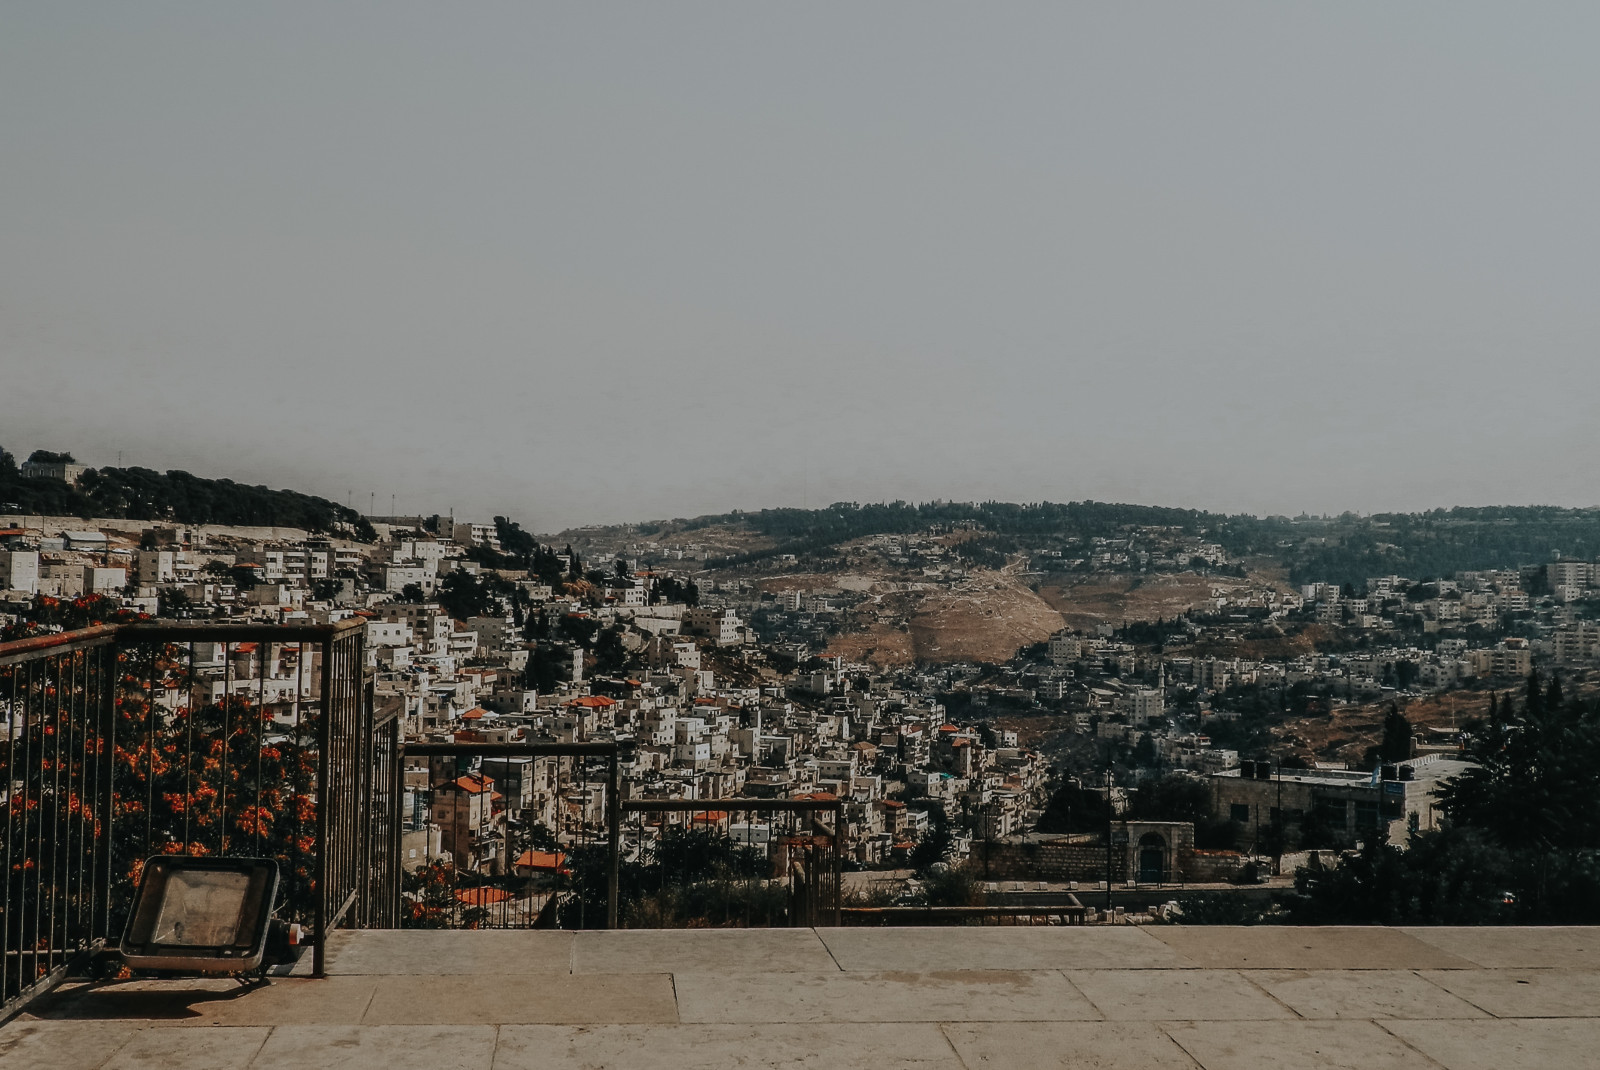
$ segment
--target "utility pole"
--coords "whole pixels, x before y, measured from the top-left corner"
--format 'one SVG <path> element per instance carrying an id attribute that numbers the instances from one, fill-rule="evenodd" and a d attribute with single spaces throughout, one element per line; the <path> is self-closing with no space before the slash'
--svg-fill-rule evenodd
<path id="1" fill-rule="evenodd" d="M 1109 917 L 1112 912 L 1112 850 L 1114 807 L 1112 797 L 1113 778 L 1112 773 L 1111 746 L 1108 741 L 1105 766 L 1104 785 L 1107 809 L 1105 868 L 1105 910 Z"/>

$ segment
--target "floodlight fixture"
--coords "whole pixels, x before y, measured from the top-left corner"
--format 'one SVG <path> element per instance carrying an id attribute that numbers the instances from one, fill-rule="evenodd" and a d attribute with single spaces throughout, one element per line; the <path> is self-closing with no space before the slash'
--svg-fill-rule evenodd
<path id="1" fill-rule="evenodd" d="M 235 975 L 259 969 L 263 962 L 279 881 L 278 864 L 272 859 L 159 856 L 147 859 L 119 950 L 127 965 L 137 969 Z"/>

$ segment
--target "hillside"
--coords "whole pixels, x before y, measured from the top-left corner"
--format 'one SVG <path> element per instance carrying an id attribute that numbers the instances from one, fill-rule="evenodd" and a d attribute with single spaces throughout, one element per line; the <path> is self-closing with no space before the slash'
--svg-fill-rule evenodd
<path id="1" fill-rule="evenodd" d="M 322 498 L 297 492 L 242 484 L 226 479 L 212 479 L 177 470 L 162 473 L 141 467 L 87 469 L 75 486 L 59 479 L 23 477 L 13 455 L 0 448 L 0 513 L 37 514 L 161 521 L 183 524 L 210 524 L 294 528 L 370 541 L 376 537 L 369 523 L 354 510 Z"/>
<path id="2" fill-rule="evenodd" d="M 1422 512 L 1324 517 L 1262 517 L 1140 505 L 1088 501 L 1072 503 L 837 503 L 825 509 L 769 509 L 637 525 L 631 529 L 636 535 L 685 534 L 716 528 L 726 535 L 743 530 L 759 545 L 708 562 L 716 567 L 738 567 L 788 555 L 819 555 L 864 537 L 970 524 L 1018 549 L 1045 551 L 1076 541 L 1124 537 L 1131 531 L 1160 529 L 1217 543 L 1233 558 L 1262 557 L 1280 564 L 1289 583 L 1318 581 L 1360 584 L 1369 576 L 1397 574 L 1426 579 L 1465 570 L 1512 568 L 1550 560 L 1554 554 L 1586 560 L 1600 557 L 1600 508 L 1574 509 L 1549 506 L 1460 507 Z"/>

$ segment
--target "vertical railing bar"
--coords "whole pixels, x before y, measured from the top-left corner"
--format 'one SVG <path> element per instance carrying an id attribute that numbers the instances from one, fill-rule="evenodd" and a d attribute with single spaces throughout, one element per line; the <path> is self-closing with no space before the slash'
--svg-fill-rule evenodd
<path id="1" fill-rule="evenodd" d="M 33 739 L 34 695 L 37 688 L 38 667 L 42 662 L 28 663 L 28 680 L 25 699 L 29 728 L 25 737 L 24 778 L 25 789 L 23 814 L 24 830 L 24 857 L 23 914 L 25 924 L 28 907 L 27 888 L 27 831 L 30 811 L 36 804 L 40 810 L 40 817 L 35 826 L 39 831 L 35 836 L 33 873 L 34 893 L 32 900 L 33 912 L 33 925 L 22 932 L 22 939 L 28 953 L 31 976 L 27 983 L 31 984 L 38 979 L 38 939 L 40 898 L 42 890 L 40 868 L 37 861 L 42 843 L 42 801 L 32 800 Z M 39 760 L 43 761 L 43 740 L 41 735 Z M 19 960 L 19 981 L 22 976 Z M 42 776 L 39 785 L 42 792 Z"/>
<path id="2" fill-rule="evenodd" d="M 194 664 L 194 641 L 188 643 L 188 677 L 186 683 L 185 740 L 183 761 L 184 767 L 183 803 L 184 821 L 183 828 L 184 854 L 189 854 L 192 849 L 191 817 L 194 803 L 193 779 L 194 753 L 193 733 L 196 714 L 196 694 Z"/>
<path id="3" fill-rule="evenodd" d="M 114 647 L 107 645 L 95 649 L 92 699 L 87 695 L 86 723 L 94 725 L 92 749 L 92 785 L 85 793 L 91 842 L 87 852 L 89 897 L 88 912 L 88 932 L 91 939 L 102 933 L 98 918 L 99 882 L 100 875 L 99 858 L 101 840 L 109 832 L 100 805 L 101 771 L 108 742 L 108 726 L 105 714 L 106 674 L 107 659 L 114 657 Z"/>
<path id="4" fill-rule="evenodd" d="M 401 717 L 397 716 L 388 726 L 389 786 L 388 833 L 391 857 L 383 872 L 385 881 L 384 896 L 388 911 L 388 927 L 400 928 L 403 919 L 401 898 L 401 875 L 403 864 L 401 845 L 403 837 L 402 813 L 403 793 L 403 764 L 400 759 L 399 738 Z"/>
<path id="5" fill-rule="evenodd" d="M 97 710 L 98 728 L 95 757 L 95 792 L 94 807 L 96 838 L 91 860 L 91 932 L 108 936 L 109 922 L 109 892 L 111 881 L 111 849 L 114 818 L 109 784 L 114 770 L 117 715 L 115 682 L 119 655 L 119 647 L 109 645 L 99 648 Z M 103 883 L 105 895 L 100 895 Z"/>
<path id="6" fill-rule="evenodd" d="M 258 858 L 262 854 L 262 809 L 263 754 L 265 747 L 266 705 L 265 686 L 267 667 L 267 658 L 263 653 L 258 662 L 258 703 L 254 718 L 255 738 L 253 745 L 256 759 L 255 782 L 255 810 L 252 816 L 255 844 L 255 853 Z M 270 650 L 271 644 L 261 644 Z"/>
<path id="7" fill-rule="evenodd" d="M 353 868 L 353 887 L 359 894 L 365 886 L 366 875 L 370 870 L 370 838 L 367 834 L 370 803 L 368 798 L 372 783 L 371 756 L 367 749 L 371 739 L 370 720 L 370 708 L 365 700 L 364 689 L 357 685 L 354 690 L 359 697 L 357 713 L 358 728 L 354 740 L 359 757 L 356 763 L 357 804 L 355 818 L 358 837 Z M 356 927 L 365 927 L 366 919 L 364 896 L 359 895 L 354 910 Z"/>
<path id="8" fill-rule="evenodd" d="M 323 789 L 330 799 L 338 795 L 337 824 L 331 835 L 337 854 L 337 882 L 332 884 L 333 892 L 330 904 L 337 909 L 343 906 L 348 890 L 349 866 L 348 852 L 350 845 L 349 831 L 350 807 L 344 805 L 343 789 L 352 783 L 348 746 L 348 699 L 346 688 L 345 643 L 336 641 L 335 681 L 336 729 L 335 753 L 338 766 L 338 776 Z M 330 919 L 330 926 L 339 923 Z M 340 785 L 339 789 L 334 788 L 334 784 Z"/>
<path id="9" fill-rule="evenodd" d="M 144 856 L 149 856 L 154 850 L 153 800 L 154 796 L 154 772 L 153 768 L 155 744 L 154 740 L 155 720 L 153 699 L 154 689 L 153 675 L 155 662 L 154 645 L 148 642 L 140 648 L 148 651 L 150 660 L 147 688 L 144 697 L 144 720 L 146 763 L 146 785 L 147 797 L 145 809 L 146 831 Z"/>
<path id="10" fill-rule="evenodd" d="M 608 853 L 607 896 L 607 908 L 606 929 L 618 929 L 620 856 L 621 825 L 620 770 L 618 749 L 614 745 L 608 757 L 608 834 L 610 842 Z"/>
<path id="11" fill-rule="evenodd" d="M 4 891 L 5 923 L 0 929 L 0 971 L 0 1005 L 10 1000 L 11 993 L 9 979 L 11 955 L 11 922 L 14 917 L 12 904 L 13 866 L 13 853 L 16 843 L 13 831 L 13 816 L 16 806 L 16 738 L 18 719 L 17 678 L 19 666 L 12 665 L 6 669 L 9 679 L 9 698 L 7 710 L 7 757 L 5 790 L 6 802 L 6 822 Z M 21 986 L 20 963 L 20 941 L 17 949 L 19 966 L 18 992 Z"/>
<path id="12" fill-rule="evenodd" d="M 84 915 L 85 859 L 88 843 L 87 808 L 86 804 L 89 742 L 90 737 L 89 726 L 89 669 L 92 650 L 84 650 L 78 655 L 81 683 L 75 692 L 77 698 L 80 746 L 77 756 L 78 788 L 74 797 L 77 802 L 76 816 L 78 845 L 77 853 L 69 855 L 69 861 L 75 863 L 77 892 L 73 904 L 74 929 L 80 940 L 92 935 L 87 932 Z"/>
<path id="13" fill-rule="evenodd" d="M 222 698 L 222 738 L 219 765 L 220 789 L 219 794 L 220 812 L 218 838 L 218 856 L 227 855 L 227 830 L 228 796 L 232 753 L 231 742 L 232 658 L 232 640 L 225 640 L 223 649 L 224 657 L 224 692 Z"/>
<path id="14" fill-rule="evenodd" d="M 67 732 L 62 744 L 66 759 L 64 806 L 58 799 L 58 809 L 65 809 L 65 840 L 62 863 L 62 900 L 60 929 L 64 955 L 68 945 L 76 935 L 73 914 L 77 906 L 74 890 L 75 857 L 72 850 L 74 817 L 72 802 L 77 797 L 73 788 L 74 771 L 81 767 L 75 760 L 75 743 L 77 719 L 78 680 L 78 668 L 82 660 L 82 652 L 74 651 L 68 655 L 68 670 L 71 689 L 67 696 Z"/>
<path id="15" fill-rule="evenodd" d="M 48 680 L 49 669 L 54 665 L 54 699 L 45 728 L 53 744 L 53 757 L 51 761 L 50 819 L 49 823 L 50 871 L 47 920 L 45 928 L 47 972 L 54 969 L 59 951 L 56 935 L 56 927 L 60 890 L 59 868 L 63 846 L 60 830 L 61 815 L 62 691 L 62 659 L 71 655 L 66 654 L 44 660 Z M 41 830 L 46 812 L 41 805 Z M 50 688 L 47 681 L 46 692 L 47 697 Z"/>
<path id="16" fill-rule="evenodd" d="M 329 700 L 333 671 L 330 633 L 321 642 L 322 657 L 321 672 L 321 714 L 318 733 L 318 767 L 316 787 L 316 814 L 317 836 L 316 885 L 314 897 L 314 920 L 313 977 L 325 977 L 326 929 L 329 892 L 327 887 L 330 870 L 328 855 L 329 795 L 327 788 L 331 771 L 330 738 L 331 713 Z"/>
<path id="17" fill-rule="evenodd" d="M 50 963 L 52 970 L 69 956 L 66 942 L 69 930 L 67 922 L 70 894 L 70 812 L 65 802 L 71 791 L 71 712 L 74 652 L 62 653 L 57 662 L 55 712 L 55 758 L 53 772 L 52 827 L 52 873 L 50 943 Z"/>
<path id="18" fill-rule="evenodd" d="M 87 799 L 90 729 L 90 661 L 93 651 L 85 649 L 81 654 L 80 687 L 78 693 L 78 729 L 80 740 L 77 757 L 78 768 L 77 815 L 78 850 L 75 856 L 77 897 L 74 904 L 75 931 L 85 947 L 93 934 L 88 932 L 84 909 L 86 857 L 88 848 Z"/>
<path id="19" fill-rule="evenodd" d="M 302 857 L 301 841 L 304 835 L 304 822 L 301 812 L 301 804 L 305 791 L 303 766 L 304 762 L 303 748 L 302 693 L 305 686 L 305 666 L 308 659 L 308 643 L 303 640 L 297 644 L 296 657 L 295 690 L 293 704 L 293 763 L 291 777 L 294 830 L 290 854 L 291 875 L 298 879 Z"/>
<path id="20" fill-rule="evenodd" d="M 54 945 L 56 902 L 56 865 L 60 847 L 59 836 L 54 829 L 58 819 L 59 775 L 59 708 L 51 709 L 51 680 L 53 666 L 55 679 L 59 682 L 59 663 L 56 658 L 44 658 L 41 664 L 44 676 L 41 692 L 41 773 L 44 762 L 50 762 L 50 776 L 48 782 L 42 774 L 39 792 L 39 819 L 40 839 L 39 860 L 41 908 L 39 935 L 42 939 L 46 973 L 53 969 L 56 949 Z M 59 706 L 60 688 L 56 685 L 54 705 Z M 46 872 L 45 848 L 48 842 L 48 878 Z M 55 758 L 49 757 L 53 743 Z"/>

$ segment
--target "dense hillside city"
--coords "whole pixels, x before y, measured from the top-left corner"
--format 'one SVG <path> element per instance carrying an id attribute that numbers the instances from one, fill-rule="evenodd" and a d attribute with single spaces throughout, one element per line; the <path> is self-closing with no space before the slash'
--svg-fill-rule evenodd
<path id="1" fill-rule="evenodd" d="M 902 902 L 964 901 L 1011 880 L 1078 886 L 1313 884 L 1316 867 L 1339 873 L 1341 853 L 1374 843 L 1392 851 L 1445 834 L 1487 725 L 1513 715 L 1512 692 L 1545 703 L 1541 677 L 1569 703 L 1590 695 L 1600 663 L 1600 511 L 1462 509 L 1406 516 L 1258 518 L 1122 505 L 896 504 L 750 513 L 534 535 L 506 517 L 364 516 L 311 496 L 136 469 L 97 470 L 40 450 L 22 464 L 0 455 L 0 615 L 7 640 L 114 619 L 322 623 L 360 619 L 376 705 L 399 714 L 408 740 L 624 742 L 623 797 L 664 802 L 730 798 L 842 800 L 861 895 Z M 519 881 L 532 911 L 541 881 L 566 874 L 603 810 L 605 787 L 584 764 L 550 758 L 407 768 L 406 838 L 411 868 Z M 297 668 L 290 650 L 218 650 L 201 659 L 217 688 L 285 685 Z M 741 843 L 765 833 L 722 814 L 720 828 Z M 1113 817 L 1123 825 L 1115 867 L 1102 847 Z M 17 506 L 82 507 L 83 516 Z"/>

